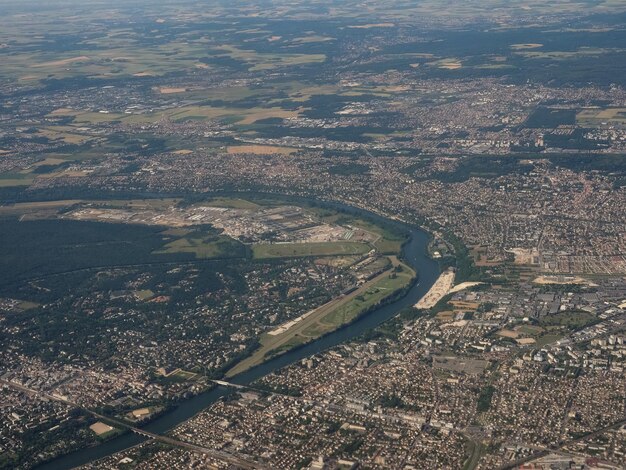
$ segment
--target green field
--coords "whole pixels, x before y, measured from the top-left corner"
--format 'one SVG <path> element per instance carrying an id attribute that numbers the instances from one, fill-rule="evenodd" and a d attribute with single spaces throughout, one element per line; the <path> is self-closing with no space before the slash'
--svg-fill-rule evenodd
<path id="1" fill-rule="evenodd" d="M 467 447 L 467 452 L 469 456 L 463 466 L 463 470 L 473 470 L 477 465 L 480 459 L 485 452 L 485 448 L 482 443 L 471 441 L 473 440 L 468 440 L 466 445 Z"/>
<path id="2" fill-rule="evenodd" d="M 364 292 L 356 296 L 347 303 L 340 306 L 319 320 L 318 324 L 311 326 L 303 331 L 303 335 L 313 338 L 332 330 L 343 324 L 353 321 L 359 314 L 380 302 L 391 294 L 409 283 L 413 274 L 411 271 L 405 271 L 398 273 L 394 273 L 383 276 L 380 280 L 370 287 Z"/>
<path id="3" fill-rule="evenodd" d="M 390 257 L 391 264 L 397 269 L 385 271 L 347 295 L 336 298 L 308 313 L 297 322 L 285 330 L 276 334 L 263 334 L 260 339 L 261 347 L 250 356 L 237 364 L 227 372 L 227 376 L 233 376 L 263 362 L 268 359 L 300 345 L 309 342 L 342 326 L 353 321 L 367 310 L 391 295 L 410 284 L 415 275 L 414 271 L 394 257 Z"/>
<path id="4" fill-rule="evenodd" d="M 270 244 L 258 244 L 253 247 L 253 254 L 254 258 L 259 259 L 294 257 L 326 256 L 341 255 L 345 255 L 364 254 L 370 251 L 371 247 L 365 243 L 353 242 L 322 242 L 320 243 L 292 243 Z"/>
<path id="5" fill-rule="evenodd" d="M 26 186 L 30 185 L 34 181 L 34 177 L 28 173 L 22 172 L 13 172 L 7 173 L 0 174 L 0 187 Z"/>
<path id="6" fill-rule="evenodd" d="M 259 209 L 259 205 L 253 202 L 239 198 L 217 197 L 202 203 L 203 206 L 222 207 L 237 209 Z"/>
<path id="7" fill-rule="evenodd" d="M 119 121 L 128 124 L 140 124 L 157 122 L 166 117 L 174 122 L 181 122 L 192 120 L 226 119 L 243 124 L 252 124 L 256 121 L 269 118 L 280 118 L 295 117 L 299 115 L 299 110 L 290 110 L 277 107 L 249 107 L 245 108 L 223 107 L 218 107 L 203 105 L 191 105 L 167 109 L 156 112 L 128 114 L 90 111 L 85 112 L 68 110 L 61 114 L 56 114 L 74 118 L 71 125 L 99 124 Z M 47 116 L 53 117 L 53 114 Z"/>
<path id="8" fill-rule="evenodd" d="M 531 336 L 540 334 L 544 331 L 543 328 L 531 325 L 522 325 L 517 328 L 517 329 L 520 333 Z"/>
<path id="9" fill-rule="evenodd" d="M 155 295 L 153 291 L 149 289 L 145 289 L 143 290 L 136 291 L 135 290 L 134 295 L 141 300 L 147 300 L 151 298 Z"/>
<path id="10" fill-rule="evenodd" d="M 381 237 L 373 243 L 378 251 L 384 254 L 395 254 L 401 252 L 402 244 L 406 241 L 406 236 L 398 231 L 394 231 L 390 229 L 382 227 L 366 220 L 350 217 L 342 216 L 339 222 L 342 223 L 347 223 L 352 226 L 374 233 Z"/>
<path id="11" fill-rule="evenodd" d="M 550 344 L 560 339 L 565 335 L 562 334 L 544 334 L 544 335 L 537 337 L 536 336 L 536 341 L 535 346 L 539 348 L 543 347 L 548 344 Z"/>
<path id="12" fill-rule="evenodd" d="M 276 348 L 271 350 L 268 350 L 265 354 L 266 357 L 272 357 L 288 351 L 295 347 L 296 347 L 307 342 L 310 339 L 307 337 L 305 337 L 299 334 L 295 334 L 286 342 L 282 344 Z"/>

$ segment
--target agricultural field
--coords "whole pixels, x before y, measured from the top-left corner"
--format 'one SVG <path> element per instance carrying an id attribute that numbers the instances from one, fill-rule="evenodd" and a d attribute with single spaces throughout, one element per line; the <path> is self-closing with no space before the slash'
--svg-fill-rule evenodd
<path id="1" fill-rule="evenodd" d="M 215 50 L 225 52 L 225 56 L 232 60 L 240 61 L 248 65 L 251 71 L 259 71 L 272 69 L 283 66 L 297 65 L 324 62 L 327 57 L 323 54 L 277 54 L 259 53 L 253 50 L 245 50 L 231 45 L 217 46 Z M 317 42 L 319 41 L 304 41 L 300 40 L 299 43 Z"/>
<path id="2" fill-rule="evenodd" d="M 87 125 L 94 125 L 110 123 L 135 124 L 144 124 L 155 123 L 164 119 L 179 123 L 190 121 L 217 120 L 222 120 L 243 125 L 252 124 L 260 120 L 274 118 L 289 118 L 299 116 L 301 110 L 289 110 L 278 107 L 253 107 L 243 108 L 200 105 L 191 105 L 172 108 L 156 112 L 131 112 L 127 113 L 111 112 L 105 110 L 97 111 L 65 110 L 63 116 L 71 119 L 70 126 L 64 130 L 71 130 L 75 127 L 83 128 Z M 72 139 L 71 143 L 84 143 L 90 137 L 76 133 L 60 133 L 60 137 Z M 54 136 L 53 129 L 48 131 L 50 135 Z"/>
<path id="3" fill-rule="evenodd" d="M 600 108 L 598 109 L 584 109 L 576 115 L 576 121 L 578 125 L 586 127 L 600 127 L 617 126 L 622 127 L 626 126 L 626 108 Z"/>
<path id="4" fill-rule="evenodd" d="M 578 329 L 594 323 L 598 321 L 597 317 L 587 312 L 581 311 L 566 311 L 568 312 L 563 312 L 543 318 L 540 323 L 543 326 L 547 326 L 552 327 L 556 326 L 561 327 L 565 327 L 568 329 Z"/>
<path id="5" fill-rule="evenodd" d="M 18 173 L 8 173 L 0 174 L 0 187 L 28 186 L 34 181 L 34 177 L 33 177 L 27 173 L 20 172 Z"/>

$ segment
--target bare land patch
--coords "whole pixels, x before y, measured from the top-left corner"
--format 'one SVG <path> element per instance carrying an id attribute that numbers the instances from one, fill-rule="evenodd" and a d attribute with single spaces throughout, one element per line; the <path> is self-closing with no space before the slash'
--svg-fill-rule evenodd
<path id="1" fill-rule="evenodd" d="M 440 62 L 436 65 L 440 68 L 450 70 L 454 70 L 462 68 L 462 64 L 460 61 L 452 60 L 445 60 Z"/>
<path id="2" fill-rule="evenodd" d="M 72 109 L 68 108 L 60 108 L 53 110 L 50 114 L 50 115 L 55 116 L 66 116 L 75 115 L 76 111 Z"/>
<path id="3" fill-rule="evenodd" d="M 453 372 L 461 372 L 469 374 L 479 374 L 489 365 L 489 361 L 478 359 L 464 358 L 452 356 L 433 356 L 433 367 Z"/>
<path id="4" fill-rule="evenodd" d="M 187 91 L 187 88 L 181 87 L 160 87 L 158 89 L 161 94 L 171 94 L 182 93 Z"/>
<path id="5" fill-rule="evenodd" d="M 449 293 L 453 293 L 461 291 L 475 286 L 483 284 L 482 282 L 464 282 L 455 286 L 450 289 Z"/>
<path id="6" fill-rule="evenodd" d="M 115 428 L 102 422 L 96 422 L 89 427 L 96 435 L 101 436 L 114 430 Z"/>
<path id="7" fill-rule="evenodd" d="M 598 285 L 588 280 L 578 276 L 552 275 L 543 275 L 545 276 L 540 276 L 534 279 L 532 283 L 543 285 L 556 284 L 581 285 L 595 286 Z"/>
<path id="8" fill-rule="evenodd" d="M 543 44 L 537 43 L 522 43 L 520 44 L 514 44 L 510 45 L 511 49 L 516 50 L 533 49 L 543 47 Z"/>

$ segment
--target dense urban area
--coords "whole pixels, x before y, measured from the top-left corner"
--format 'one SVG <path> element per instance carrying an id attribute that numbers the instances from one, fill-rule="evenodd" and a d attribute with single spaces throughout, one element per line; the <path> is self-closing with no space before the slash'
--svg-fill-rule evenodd
<path id="1" fill-rule="evenodd" d="M 172 468 L 371 469 L 626 469 L 626 9 L 621 1 L 424 1 L 196 2 L 186 0 L 161 2 L 7 0 L 0 5 L 0 468 L 167 469 Z M 415 246 L 428 257 L 416 264 Z"/>

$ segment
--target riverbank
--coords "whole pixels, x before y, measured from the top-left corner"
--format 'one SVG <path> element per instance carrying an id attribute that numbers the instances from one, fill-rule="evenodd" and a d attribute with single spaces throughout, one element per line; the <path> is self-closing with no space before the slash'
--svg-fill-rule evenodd
<path id="1" fill-rule="evenodd" d="M 444 296 L 448 294 L 454 285 L 455 273 L 453 269 L 450 268 L 441 274 L 430 289 L 414 306 L 416 309 L 426 309 L 431 308 L 437 304 Z"/>
<path id="2" fill-rule="evenodd" d="M 391 268 L 385 271 L 359 287 L 349 294 L 338 297 L 299 318 L 299 321 L 293 321 L 289 328 L 279 332 L 271 332 L 262 336 L 260 340 L 262 346 L 249 357 L 241 361 L 226 373 L 226 377 L 231 377 L 259 364 L 273 356 L 286 353 L 290 350 L 317 339 L 339 328 L 344 327 L 357 320 L 361 315 L 365 314 L 372 308 L 384 302 L 386 298 L 392 297 L 410 284 L 415 276 L 415 272 L 407 265 L 401 262 L 395 257 L 390 257 Z"/>
<path id="3" fill-rule="evenodd" d="M 413 284 L 403 296 L 366 313 L 348 326 L 341 328 L 289 352 L 270 359 L 239 374 L 233 376 L 230 382 L 243 385 L 248 384 L 274 371 L 356 338 L 394 317 L 402 310 L 415 304 L 430 288 L 434 284 L 440 273 L 439 265 L 427 255 L 427 247 L 431 236 L 419 228 L 360 209 L 340 203 L 326 202 L 308 200 L 310 204 L 332 208 L 351 214 L 370 218 L 384 224 L 391 224 L 408 232 L 409 239 L 402 248 L 402 261 L 419 273 L 419 282 Z M 210 391 L 202 393 L 182 402 L 176 408 L 141 428 L 152 433 L 163 434 L 192 417 L 218 400 L 229 392 L 228 388 L 218 387 Z M 127 434 L 111 440 L 96 447 L 86 448 L 59 458 L 39 467 L 45 470 L 66 470 L 110 455 L 136 445 L 146 439 L 136 434 Z M 250 197 L 249 193 L 239 193 L 239 197 Z M 301 202 L 307 198 L 298 198 Z"/>

